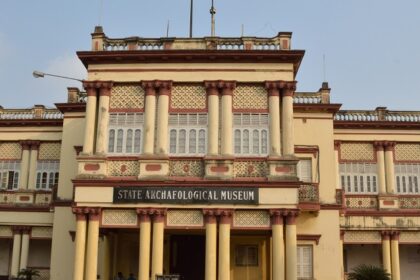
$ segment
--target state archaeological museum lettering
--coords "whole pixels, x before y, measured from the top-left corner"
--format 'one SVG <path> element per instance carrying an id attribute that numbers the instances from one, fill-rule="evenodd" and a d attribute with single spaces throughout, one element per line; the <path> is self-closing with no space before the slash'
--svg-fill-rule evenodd
<path id="1" fill-rule="evenodd" d="M 188 187 L 184 188 L 176 187 L 114 187 L 113 203 L 138 203 L 142 202 L 163 203 L 198 204 L 204 204 L 208 203 L 215 204 L 258 204 L 258 189 L 254 188 L 220 188 Z"/>
<path id="2" fill-rule="evenodd" d="M 396 280 L 419 280 L 420 269 L 420 111 L 392 111 L 380 106 L 374 110 L 340 110 L 341 104 L 332 103 L 328 82 L 315 92 L 296 92 L 296 77 L 304 55 L 304 50 L 291 49 L 291 32 L 281 32 L 271 38 L 242 37 L 238 38 L 209 37 L 201 38 L 152 38 L 134 37 L 113 39 L 106 36 L 101 27 L 96 27 L 92 35 L 91 50 L 76 53 L 88 71 L 88 79 L 83 81 L 84 93 L 77 88 L 69 88 L 67 101 L 60 99 L 54 109 L 38 105 L 28 109 L 9 109 L 0 107 L 0 279 L 16 279 L 21 269 L 36 269 L 44 280 L 103 280 L 122 279 L 154 280 L 179 274 L 181 280 L 344 280 L 349 272 L 361 263 L 383 267 Z"/>

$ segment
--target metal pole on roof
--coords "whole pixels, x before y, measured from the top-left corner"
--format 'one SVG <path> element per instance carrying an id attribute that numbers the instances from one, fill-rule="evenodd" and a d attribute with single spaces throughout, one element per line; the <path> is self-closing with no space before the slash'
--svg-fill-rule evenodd
<path id="1" fill-rule="evenodd" d="M 191 0 L 190 3 L 190 28 L 189 37 L 192 38 L 193 34 L 193 0 Z"/>

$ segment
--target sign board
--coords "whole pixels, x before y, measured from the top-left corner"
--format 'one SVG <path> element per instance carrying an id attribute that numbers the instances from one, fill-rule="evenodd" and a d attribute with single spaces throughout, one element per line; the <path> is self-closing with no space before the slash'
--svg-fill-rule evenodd
<path id="1" fill-rule="evenodd" d="M 156 203 L 179 204 L 254 204 L 258 204 L 258 188 L 252 187 L 142 187 L 114 187 L 113 192 L 113 203 Z"/>

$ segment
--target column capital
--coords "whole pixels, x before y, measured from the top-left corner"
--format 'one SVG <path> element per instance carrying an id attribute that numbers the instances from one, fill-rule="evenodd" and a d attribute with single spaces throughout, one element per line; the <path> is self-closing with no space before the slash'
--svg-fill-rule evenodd
<path id="1" fill-rule="evenodd" d="M 110 96 L 111 94 L 111 90 L 113 86 L 113 82 L 111 81 L 102 81 L 104 82 L 100 82 L 99 85 L 100 92 L 99 93 L 100 96 Z"/>
<path id="2" fill-rule="evenodd" d="M 160 95 L 170 95 L 170 92 L 172 88 L 172 81 L 170 80 L 155 80 L 154 83 L 156 90 L 159 96 Z"/>
<path id="3" fill-rule="evenodd" d="M 30 143 L 31 141 L 26 140 L 23 140 L 19 141 L 20 146 L 21 144 L 22 150 L 30 150 Z"/>
<path id="4" fill-rule="evenodd" d="M 384 149 L 384 147 L 385 141 L 375 141 L 374 140 L 373 145 L 375 149 L 375 151 L 383 151 Z"/>
<path id="5" fill-rule="evenodd" d="M 146 97 L 147 95 L 151 95 L 155 96 L 156 94 L 156 88 L 155 81 L 141 81 L 141 87 L 144 89 Z"/>
<path id="6" fill-rule="evenodd" d="M 217 221 L 216 222 L 217 210 L 215 209 L 203 209 L 203 214 L 205 222 L 205 224 L 215 224 Z"/>
<path id="7" fill-rule="evenodd" d="M 206 89 L 207 96 L 208 95 L 219 95 L 219 81 L 204 81 L 204 86 Z"/>
<path id="8" fill-rule="evenodd" d="M 85 215 L 86 214 L 88 214 L 89 218 L 89 221 L 99 221 L 100 216 L 101 212 L 101 209 L 96 207 L 88 207 L 84 208 Z"/>
<path id="9" fill-rule="evenodd" d="M 233 214 L 233 210 L 227 209 L 217 209 L 216 214 L 217 212 L 217 216 L 219 216 L 219 220 L 220 224 L 231 224 Z"/>
<path id="10" fill-rule="evenodd" d="M 399 241 L 400 233 L 400 231 L 390 231 L 390 234 L 391 240 L 398 241 Z"/>
<path id="11" fill-rule="evenodd" d="M 394 151 L 396 143 L 397 142 L 391 141 L 384 141 L 383 143 L 385 151 Z"/>
<path id="12" fill-rule="evenodd" d="M 73 214 L 77 215 L 76 216 L 76 220 L 79 221 L 86 221 L 86 214 L 84 208 L 80 207 L 73 207 L 72 210 Z"/>
<path id="13" fill-rule="evenodd" d="M 166 209 L 162 208 L 150 208 L 149 211 L 149 216 L 150 214 L 154 222 L 164 222 L 165 217 L 167 212 Z"/>
<path id="14" fill-rule="evenodd" d="M 150 222 L 150 208 L 137 208 L 136 210 L 138 217 L 140 221 L 140 223 L 143 222 Z"/>
<path id="15" fill-rule="evenodd" d="M 32 227 L 30 226 L 21 226 L 21 230 L 22 234 L 30 234 L 32 229 Z"/>
<path id="16" fill-rule="evenodd" d="M 341 145 L 341 141 L 339 140 L 334 140 L 334 150 L 338 150 L 337 151 L 340 149 Z"/>
<path id="17" fill-rule="evenodd" d="M 294 93 L 296 90 L 296 81 L 286 81 L 288 82 L 284 82 L 284 84 L 282 88 L 282 96 L 284 97 L 288 96 L 293 97 Z"/>
<path id="18" fill-rule="evenodd" d="M 381 231 L 381 234 L 382 240 L 390 240 L 391 235 L 391 231 Z"/>
<path id="19" fill-rule="evenodd" d="M 36 141 L 32 140 L 33 141 L 27 141 L 30 143 L 31 149 L 32 150 L 39 150 L 39 147 L 41 143 L 40 141 Z"/>
<path id="20" fill-rule="evenodd" d="M 233 92 L 236 87 L 236 81 L 220 81 L 219 84 L 220 89 L 221 87 L 221 91 L 222 95 L 233 95 Z"/>
<path id="21" fill-rule="evenodd" d="M 281 209 L 271 209 L 270 208 L 269 213 L 271 220 L 271 224 L 274 225 L 283 225 L 284 221 L 284 211 Z"/>
<path id="22" fill-rule="evenodd" d="M 284 82 L 282 81 L 265 81 L 265 87 L 267 91 L 269 97 L 270 96 L 280 96 L 280 90 L 282 89 Z"/>
<path id="23" fill-rule="evenodd" d="M 284 215 L 286 219 L 286 225 L 294 225 L 296 224 L 296 220 L 299 214 L 299 210 L 291 209 L 289 210 L 284 210 Z"/>

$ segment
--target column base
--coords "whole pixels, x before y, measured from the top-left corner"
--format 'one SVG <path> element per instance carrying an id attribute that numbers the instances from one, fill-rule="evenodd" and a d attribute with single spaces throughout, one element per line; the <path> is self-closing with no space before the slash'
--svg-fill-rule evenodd
<path id="1" fill-rule="evenodd" d="M 147 157 L 139 159 L 139 173 L 138 180 L 160 180 L 168 178 L 169 174 L 169 159 L 166 155 L 158 158 L 155 155 L 154 158 Z"/>
<path id="2" fill-rule="evenodd" d="M 233 178 L 234 176 L 234 170 L 233 166 L 234 158 L 233 156 L 215 156 L 213 157 L 205 157 L 205 179 L 224 180 L 228 180 Z"/>
<path id="3" fill-rule="evenodd" d="M 269 169 L 269 173 L 267 177 L 269 181 L 298 181 L 297 172 L 297 164 L 299 160 L 296 156 L 284 156 L 274 157 L 270 156 L 267 161 Z"/>

